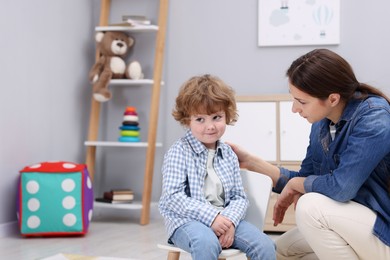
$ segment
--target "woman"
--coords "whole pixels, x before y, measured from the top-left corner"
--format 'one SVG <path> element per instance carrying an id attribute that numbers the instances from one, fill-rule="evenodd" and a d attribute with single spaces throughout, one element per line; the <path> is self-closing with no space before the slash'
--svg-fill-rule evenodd
<path id="1" fill-rule="evenodd" d="M 390 100 L 379 90 L 366 84 L 358 82 L 350 65 L 341 57 L 328 49 L 316 49 L 295 60 L 287 71 L 290 92 L 294 100 L 292 110 L 308 120 L 312 125 L 307 153 L 298 172 L 276 167 L 258 157 L 252 155 L 235 145 L 231 145 L 239 158 L 241 167 L 268 175 L 273 179 L 274 191 L 281 194 L 274 206 L 274 225 L 280 224 L 288 207 L 294 202 L 296 209 L 296 228 L 283 234 L 276 242 L 278 259 L 382 259 L 390 259 L 390 136 Z"/>

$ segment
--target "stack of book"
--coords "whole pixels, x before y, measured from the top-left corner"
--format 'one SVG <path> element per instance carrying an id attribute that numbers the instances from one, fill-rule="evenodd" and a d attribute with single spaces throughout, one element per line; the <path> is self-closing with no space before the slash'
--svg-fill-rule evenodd
<path id="1" fill-rule="evenodd" d="M 134 26 L 139 25 L 151 25 L 151 21 L 145 16 L 139 15 L 123 15 L 122 17 L 122 21 L 126 22 Z"/>
<path id="2" fill-rule="evenodd" d="M 103 193 L 103 198 L 96 198 L 96 201 L 101 202 L 116 204 L 119 203 L 131 203 L 134 199 L 134 195 L 132 190 L 128 189 L 117 189 L 115 190 L 107 191 Z"/>
<path id="3" fill-rule="evenodd" d="M 147 17 L 139 15 L 126 15 L 122 16 L 122 22 L 120 23 L 115 23 L 108 25 L 111 26 L 126 26 L 135 27 L 150 26 L 151 24 L 151 22 Z"/>

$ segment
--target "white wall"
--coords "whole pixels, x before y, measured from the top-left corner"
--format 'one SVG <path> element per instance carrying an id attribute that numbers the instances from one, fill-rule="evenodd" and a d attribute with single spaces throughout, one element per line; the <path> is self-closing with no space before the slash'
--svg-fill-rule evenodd
<path id="1" fill-rule="evenodd" d="M 0 224 L 15 221 L 15 196 L 18 171 L 26 165 L 41 161 L 62 160 L 81 162 L 85 161 L 85 148 L 82 143 L 86 139 L 90 101 L 90 85 L 86 77 L 94 59 L 93 29 L 99 18 L 99 1 L 56 0 L 43 0 L 37 1 L 15 0 L 3 2 L 0 10 L 1 54 L 0 65 L 3 82 L 3 93 L 0 104 L 1 125 L 0 132 L 0 177 Z M 341 44 L 336 46 L 257 47 L 257 0 L 240 1 L 236 0 L 170 0 L 164 72 L 165 84 L 162 89 L 158 136 L 164 147 L 157 150 L 152 200 L 157 201 L 161 191 L 161 179 L 160 170 L 163 154 L 175 140 L 182 135 L 183 130 L 170 114 L 179 86 L 191 76 L 203 73 L 217 74 L 234 88 L 239 95 L 279 93 L 286 93 L 285 71 L 294 59 L 316 47 L 328 47 L 342 55 L 351 63 L 360 81 L 371 83 L 390 95 L 390 79 L 386 77 L 389 71 L 390 39 L 387 28 L 390 23 L 390 2 L 383 0 L 363 1 L 341 0 Z M 109 149 L 98 149 L 98 169 L 96 180 L 101 182 L 95 188 L 100 191 L 126 182 L 140 195 L 143 185 L 144 149 Z M 124 107 L 128 105 L 135 105 L 140 112 L 141 137 L 146 139 L 150 88 L 136 87 L 130 90 L 123 87 L 113 88 L 113 101 L 102 106 L 102 113 L 108 117 L 100 122 L 107 129 L 101 132 L 102 138 L 115 139 Z M 111 16 L 116 22 L 122 14 L 144 13 L 156 21 L 157 9 L 152 6 L 158 1 L 114 0 Z M 153 54 L 141 49 L 141 45 L 150 48 L 147 36 L 138 41 L 133 55 L 144 64 L 146 73 L 151 73 L 152 66 L 149 61 Z"/>

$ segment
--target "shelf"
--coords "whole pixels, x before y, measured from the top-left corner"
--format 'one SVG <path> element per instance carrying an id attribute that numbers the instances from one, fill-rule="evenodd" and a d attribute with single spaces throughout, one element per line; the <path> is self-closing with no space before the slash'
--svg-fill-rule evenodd
<path id="1" fill-rule="evenodd" d="M 111 79 L 110 82 L 110 84 L 123 85 L 151 85 L 153 84 L 153 80 L 151 79 L 142 79 L 138 80 L 126 79 Z"/>
<path id="2" fill-rule="evenodd" d="M 128 209 L 140 209 L 141 213 L 140 220 L 140 225 L 145 225 L 149 223 L 151 198 L 153 186 L 153 181 L 156 147 L 162 147 L 162 144 L 157 142 L 157 131 L 161 89 L 161 85 L 163 85 L 162 77 L 165 37 L 167 24 L 168 4 L 168 0 L 159 0 L 158 15 L 157 25 L 136 25 L 132 26 L 126 23 L 113 24 L 109 25 L 109 21 L 111 0 L 101 0 L 101 5 L 99 26 L 95 27 L 95 32 L 119 31 L 128 34 L 134 34 L 134 38 L 140 36 L 149 41 L 154 41 L 155 45 L 154 52 L 154 60 L 146 64 L 153 65 L 151 72 L 152 79 L 142 79 L 138 80 L 124 79 L 111 79 L 109 83 L 120 87 L 129 87 L 145 85 L 146 87 L 151 86 L 150 92 L 150 96 L 142 98 L 150 104 L 148 132 L 147 137 L 145 135 L 146 142 L 119 142 L 117 138 L 112 138 L 112 141 L 99 141 L 99 132 L 101 111 L 101 103 L 92 98 L 91 105 L 91 110 L 89 120 L 89 127 L 88 136 L 84 144 L 86 147 L 86 162 L 91 180 L 94 181 L 96 159 L 97 147 L 111 147 L 144 148 L 146 153 L 145 158 L 145 164 L 143 178 L 143 185 L 141 201 L 128 204 L 115 204 L 99 202 L 93 203 L 97 207 L 103 207 L 113 209 L 117 208 Z M 149 52 L 153 52 L 148 45 L 139 47 Z M 100 56 L 100 52 L 98 48 L 95 55 L 96 59 Z M 104 140 L 109 138 L 101 138 Z M 149 35 L 142 35 L 144 33 Z M 129 91 L 135 92 L 130 89 Z"/>
<path id="3" fill-rule="evenodd" d="M 137 32 L 146 32 L 151 31 L 149 32 L 158 31 L 158 26 L 154 25 L 138 25 L 136 26 L 99 26 L 95 28 L 95 31 L 118 31 Z"/>
<path id="4" fill-rule="evenodd" d="M 110 82 L 110 84 L 115 85 L 153 85 L 154 81 L 151 79 L 141 79 L 137 80 L 127 79 L 111 79 Z M 163 83 L 165 82 L 161 82 L 161 85 L 165 84 Z"/>
<path id="5" fill-rule="evenodd" d="M 136 210 L 134 209 L 140 210 L 142 209 L 142 205 L 141 202 L 135 201 L 131 203 L 121 204 L 116 204 L 101 202 L 94 201 L 94 207 L 107 208 L 127 209 L 129 209 Z"/>
<path id="6" fill-rule="evenodd" d="M 84 144 L 86 146 L 97 146 L 116 147 L 148 147 L 148 143 L 146 142 L 125 142 L 107 141 L 85 141 Z M 162 147 L 162 143 L 156 143 L 155 147 Z"/>

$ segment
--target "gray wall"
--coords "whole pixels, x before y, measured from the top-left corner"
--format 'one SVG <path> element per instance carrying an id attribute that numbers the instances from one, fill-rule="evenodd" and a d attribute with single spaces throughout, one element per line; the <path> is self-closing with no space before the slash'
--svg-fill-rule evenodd
<path id="1" fill-rule="evenodd" d="M 0 105 L 1 124 L 0 133 L 0 177 L 0 227 L 16 220 L 15 207 L 16 182 L 19 172 L 24 166 L 43 161 L 61 160 L 85 162 L 85 148 L 82 143 L 86 138 L 90 105 L 90 85 L 86 77 L 94 59 L 93 30 L 99 19 L 99 1 L 56 0 L 42 0 L 36 1 L 16 0 L 3 2 L 0 10 L 1 54 L 0 65 L 3 82 L 3 93 Z M 164 71 L 165 84 L 162 90 L 158 138 L 165 146 L 157 149 L 153 190 L 153 200 L 157 201 L 161 191 L 161 176 L 159 171 L 163 154 L 175 140 L 182 135 L 183 129 L 172 118 L 170 114 L 179 86 L 191 76 L 206 73 L 218 75 L 233 87 L 239 95 L 279 93 L 287 93 L 287 87 L 284 75 L 287 68 L 296 57 L 316 47 L 327 47 L 336 51 L 350 61 L 360 81 L 371 83 L 390 95 L 390 79 L 386 77 L 389 71 L 390 39 L 387 28 L 390 23 L 390 2 L 383 0 L 364 1 L 341 0 L 341 45 L 334 46 L 257 47 L 257 0 L 170 0 Z M 145 149 L 106 148 L 98 150 L 96 193 L 126 183 L 140 196 L 142 190 Z M 123 110 L 128 105 L 136 106 L 140 115 L 141 137 L 146 142 L 150 87 L 136 87 L 129 89 L 119 86 L 113 88 L 113 101 L 102 105 L 102 114 L 106 116 L 102 121 L 101 139 L 115 140 L 118 136 L 117 128 L 120 124 Z M 157 10 L 153 5 L 158 0 L 144 1 L 115 0 L 111 15 L 115 23 L 122 14 L 144 13 L 156 21 Z M 150 61 L 155 53 L 146 51 L 154 46 L 150 43 L 154 36 L 146 35 L 139 38 L 131 58 L 140 60 L 147 76 L 151 75 L 153 65 Z"/>
<path id="2" fill-rule="evenodd" d="M 0 16 L 0 33 L 1 37 L 0 46 L 0 67 L 2 82 L 2 92 L 0 106 L 1 125 L 0 130 L 0 224 L 16 221 L 15 201 L 18 172 L 25 166 L 38 162 L 59 160 L 83 162 L 85 155 L 82 144 L 86 136 L 87 116 L 90 100 L 90 88 L 86 74 L 94 58 L 94 46 L 91 42 L 94 24 L 92 18 L 95 8 L 93 1 L 61 0 L 54 1 L 46 0 L 31 1 L 27 0 L 15 0 L 13 1 L 1 1 Z"/>

